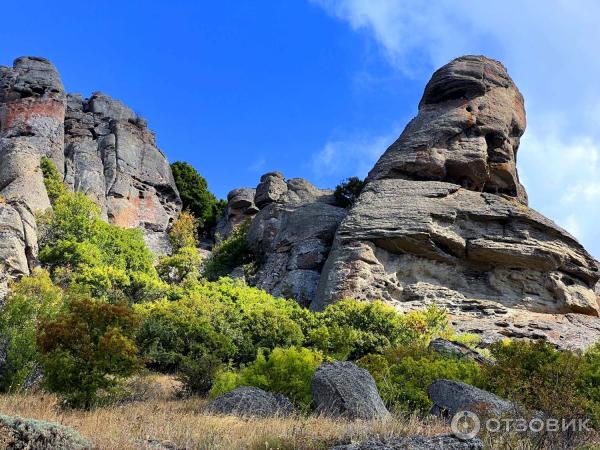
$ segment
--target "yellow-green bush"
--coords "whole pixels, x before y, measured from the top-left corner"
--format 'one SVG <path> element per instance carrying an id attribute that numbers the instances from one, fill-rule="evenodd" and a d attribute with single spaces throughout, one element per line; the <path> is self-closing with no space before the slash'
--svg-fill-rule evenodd
<path id="1" fill-rule="evenodd" d="M 254 362 L 238 371 L 228 370 L 218 374 L 210 394 L 214 396 L 228 392 L 240 386 L 254 386 L 271 392 L 284 394 L 304 411 L 309 409 L 311 402 L 310 382 L 316 370 L 323 361 L 323 356 L 319 351 L 305 348 L 290 347 L 286 349 L 276 348 L 268 354 L 262 351 L 259 352 Z"/>

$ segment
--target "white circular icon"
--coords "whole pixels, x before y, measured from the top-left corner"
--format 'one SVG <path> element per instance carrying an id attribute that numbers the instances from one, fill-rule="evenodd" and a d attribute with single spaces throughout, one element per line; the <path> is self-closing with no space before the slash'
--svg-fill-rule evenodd
<path id="1" fill-rule="evenodd" d="M 456 437 L 462 440 L 469 440 L 474 438 L 480 431 L 481 425 L 479 417 L 474 413 L 470 411 L 458 411 L 453 417 L 451 423 L 451 430 Z"/>

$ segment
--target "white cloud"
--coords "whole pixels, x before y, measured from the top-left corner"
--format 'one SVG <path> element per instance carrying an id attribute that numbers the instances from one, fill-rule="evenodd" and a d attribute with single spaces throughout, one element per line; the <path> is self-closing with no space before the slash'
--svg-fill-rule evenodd
<path id="1" fill-rule="evenodd" d="M 593 0 L 551 0 L 543 3 L 518 0 L 492 0 L 481 2 L 469 0 L 440 0 L 433 2 L 410 0 L 310 0 L 338 19 L 345 21 L 355 30 L 374 40 L 393 70 L 404 76 L 426 80 L 434 69 L 462 54 L 484 54 L 502 61 L 525 96 L 529 125 L 521 146 L 519 167 L 533 206 L 576 235 L 596 256 L 600 258 L 600 161 L 600 58 L 596 58 L 600 32 L 597 20 L 600 15 L 600 2 Z M 352 145 L 348 137 L 346 145 Z"/>
<path id="2" fill-rule="evenodd" d="M 324 147 L 314 155 L 311 162 L 313 174 L 318 180 L 333 176 L 341 178 L 347 177 L 349 168 L 355 172 L 349 175 L 364 178 L 375 163 L 381 154 L 390 144 L 394 142 L 399 134 L 399 130 L 395 129 L 391 133 L 381 136 L 360 135 L 358 134 L 345 137 L 343 140 L 332 140 L 326 143 Z"/>

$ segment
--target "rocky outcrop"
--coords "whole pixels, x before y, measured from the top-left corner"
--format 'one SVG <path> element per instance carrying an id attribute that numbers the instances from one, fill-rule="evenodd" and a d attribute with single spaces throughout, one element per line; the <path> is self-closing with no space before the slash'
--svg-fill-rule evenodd
<path id="1" fill-rule="evenodd" d="M 363 443 L 337 446 L 330 450 L 442 450 L 484 450 L 483 442 L 479 439 L 473 439 L 466 441 L 461 440 L 451 435 L 445 435 L 443 436 L 415 436 L 399 438 L 392 438 L 383 440 L 377 439 L 371 439 Z"/>
<path id="2" fill-rule="evenodd" d="M 494 362 L 490 359 L 485 357 L 467 346 L 457 342 L 454 342 L 439 338 L 436 338 L 431 341 L 428 347 L 430 351 L 440 354 L 441 356 L 458 359 L 475 361 L 480 364 L 491 364 Z"/>
<path id="3" fill-rule="evenodd" d="M 12 67 L 0 67 L 0 262 L 0 297 L 9 278 L 29 273 L 37 257 L 37 236 L 34 214 L 50 207 L 40 167 L 40 157 L 45 156 L 52 160 L 68 186 L 87 195 L 97 203 L 101 210 L 104 218 L 120 226 L 142 228 L 150 246 L 159 253 L 165 252 L 167 244 L 165 230 L 182 205 L 166 158 L 156 146 L 154 135 L 147 127 L 145 122 L 120 102 L 100 93 L 93 94 L 90 99 L 66 94 L 56 68 L 47 59 L 32 57 L 23 57 L 15 60 Z"/>
<path id="4" fill-rule="evenodd" d="M 364 190 L 337 230 L 334 244 L 324 267 L 313 308 L 319 310 L 346 296 L 367 300 L 382 299 L 404 311 L 434 303 L 449 310 L 454 325 L 460 331 L 480 333 L 486 341 L 504 336 L 537 338 L 542 337 L 564 347 L 589 345 L 600 337 L 599 307 L 594 288 L 600 276 L 596 262 L 574 238 L 551 221 L 527 207 L 527 195 L 519 180 L 516 165 L 519 140 L 525 129 L 525 115 L 523 98 L 501 63 L 482 57 L 469 56 L 456 59 L 436 72 L 426 87 L 417 116 L 408 125 L 398 140 L 387 149 L 368 176 Z"/>
<path id="5" fill-rule="evenodd" d="M 54 423 L 30 419 L 24 419 L 17 417 L 11 417 L 0 414 L 0 444 L 2 449 L 13 450 L 19 450 L 23 449 L 32 450 L 45 450 L 49 449 L 58 450 L 85 450 L 93 448 L 90 442 L 83 438 L 76 432 L 70 428 Z"/>
<path id="6" fill-rule="evenodd" d="M 346 210 L 336 205 L 332 191 L 318 189 L 306 180 L 298 178 L 285 180 L 284 175 L 278 172 L 271 172 L 262 176 L 256 189 L 242 188 L 231 191 L 228 196 L 229 203 L 226 215 L 219 223 L 216 234 L 226 238 L 236 226 L 247 220 L 252 221 L 247 234 L 247 245 L 256 258 L 257 269 L 253 282 L 256 286 L 266 290 L 274 295 L 294 298 L 307 307 L 314 299 L 321 270 L 330 250 L 336 230 L 346 214 Z"/>
<path id="7" fill-rule="evenodd" d="M 323 363 L 316 371 L 311 381 L 311 390 L 316 413 L 334 417 L 341 417 L 352 420 L 360 419 L 364 420 L 385 419 L 390 416 L 380 396 L 374 380 L 370 373 L 351 362 L 342 362 L 338 361 L 331 363 Z"/>
<path id="8" fill-rule="evenodd" d="M 477 413 L 487 414 L 499 416 L 519 412 L 519 407 L 510 402 L 499 397 L 489 392 L 461 382 L 440 379 L 433 382 L 428 390 L 429 397 L 433 404 L 431 414 L 451 418 L 457 413 L 461 411 L 471 411 Z"/>
<path id="9" fill-rule="evenodd" d="M 225 394 L 219 396 L 209 403 L 206 409 L 208 413 L 220 415 L 232 415 L 244 417 L 269 417 L 288 416 L 295 413 L 295 409 L 287 397 L 280 394 L 272 394 L 256 387 L 251 387 L 243 386 Z"/>

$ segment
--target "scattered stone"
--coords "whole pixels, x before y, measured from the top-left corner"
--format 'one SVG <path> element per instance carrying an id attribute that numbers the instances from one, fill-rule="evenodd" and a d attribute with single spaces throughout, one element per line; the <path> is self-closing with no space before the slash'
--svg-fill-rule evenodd
<path id="1" fill-rule="evenodd" d="M 474 439 L 467 441 L 463 441 L 451 435 L 429 437 L 425 436 L 416 436 L 401 438 L 394 438 L 383 440 L 372 439 L 360 444 L 355 444 L 343 445 L 332 448 L 331 450 L 442 450 L 483 450 L 483 445 L 482 441 L 478 439 Z"/>
<path id="2" fill-rule="evenodd" d="M 361 419 L 368 420 L 389 418 L 389 413 L 380 396 L 373 378 L 370 373 L 351 362 L 341 362 L 337 361 L 332 363 L 323 363 L 317 370 L 311 381 L 311 389 L 316 413 L 334 417 L 342 417 L 352 420 Z"/>
<path id="3" fill-rule="evenodd" d="M 0 415 L 0 448 L 8 450 L 46 450 L 50 449 L 55 450 L 84 450 L 92 448 L 90 442 L 80 436 L 77 432 L 70 428 L 54 423 L 30 419 L 25 419 Z"/>
<path id="4" fill-rule="evenodd" d="M 519 411 L 519 407 L 514 404 L 491 393 L 462 382 L 441 379 L 433 382 L 428 390 L 428 395 L 433 404 L 431 412 L 433 415 L 451 418 L 458 412 L 463 411 L 469 411 L 499 416 L 512 413 Z"/>
<path id="5" fill-rule="evenodd" d="M 481 355 L 476 351 L 463 344 L 438 338 L 431 341 L 428 347 L 430 350 L 442 355 L 458 359 L 462 359 L 473 360 L 480 364 L 491 364 L 492 360 Z"/>
<path id="6" fill-rule="evenodd" d="M 217 397 L 207 406 L 206 411 L 210 413 L 221 415 L 232 415 L 244 417 L 248 416 L 253 417 L 267 417 L 288 416 L 295 413 L 295 408 L 287 397 L 280 394 L 273 394 L 255 387 L 248 387 L 244 386 Z"/>

